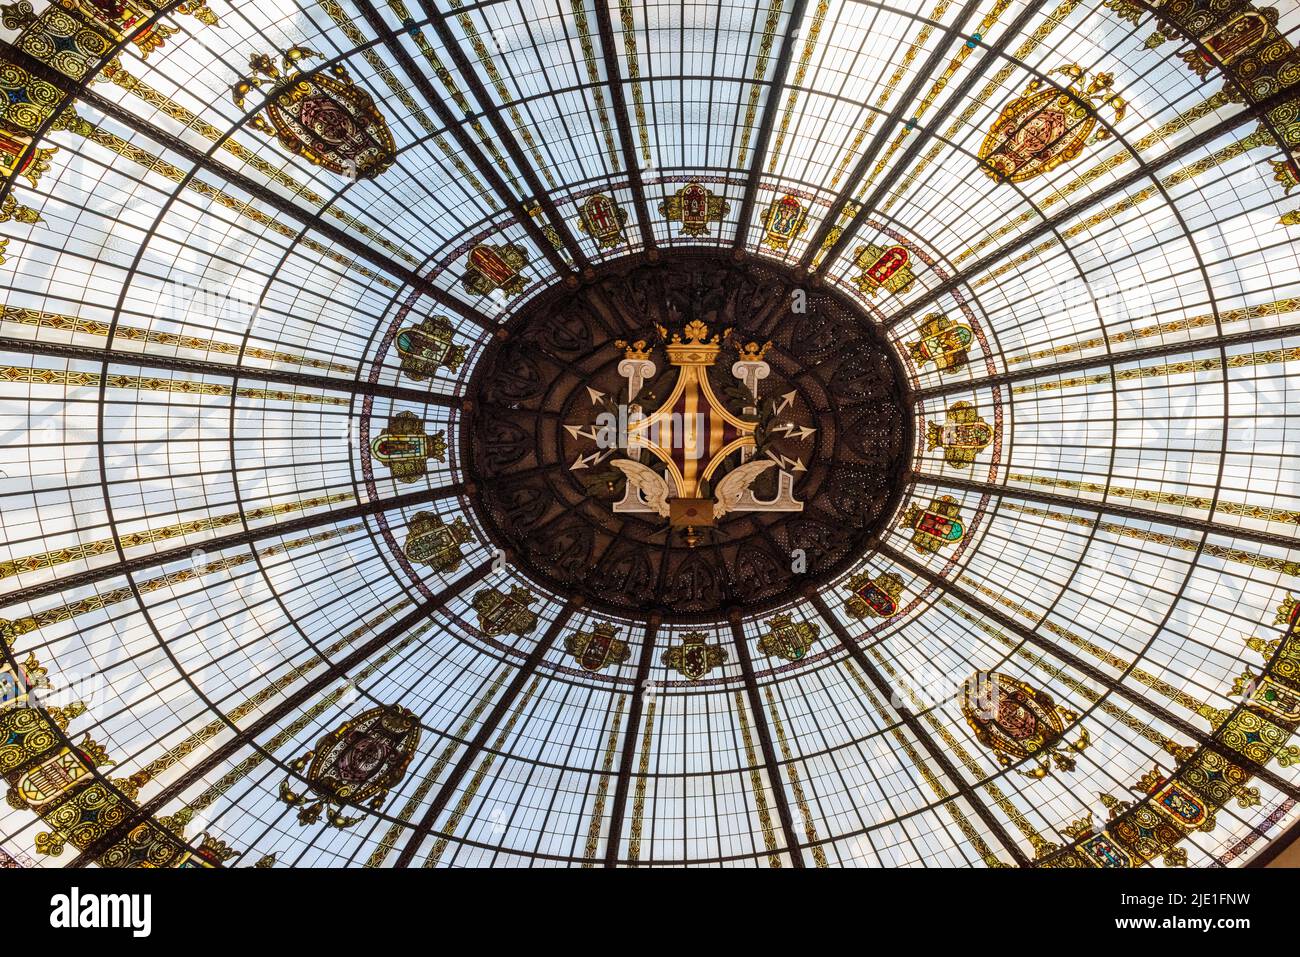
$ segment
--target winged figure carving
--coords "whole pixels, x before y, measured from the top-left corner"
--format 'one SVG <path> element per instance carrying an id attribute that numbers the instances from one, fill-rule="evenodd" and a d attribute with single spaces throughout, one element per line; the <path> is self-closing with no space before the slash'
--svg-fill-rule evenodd
<path id="1" fill-rule="evenodd" d="M 643 497 L 645 502 L 662 517 L 670 517 L 669 497 L 670 493 L 668 485 L 662 476 L 656 474 L 654 470 L 644 464 L 628 459 L 614 459 L 609 463 L 623 472 L 627 477 L 630 486 Z"/>
<path id="2" fill-rule="evenodd" d="M 758 476 L 777 463 L 769 459 L 762 459 L 745 463 L 732 470 L 719 482 L 715 492 L 714 520 L 722 517 L 739 503 L 740 498 Z"/>

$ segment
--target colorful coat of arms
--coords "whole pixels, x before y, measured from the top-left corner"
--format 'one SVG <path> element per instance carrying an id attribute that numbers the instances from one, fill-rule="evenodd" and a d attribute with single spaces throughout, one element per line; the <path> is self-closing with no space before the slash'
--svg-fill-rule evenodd
<path id="1" fill-rule="evenodd" d="M 498 289 L 511 297 L 521 294 L 531 281 L 520 273 L 530 260 L 523 248 L 513 244 L 496 245 L 480 243 L 471 250 L 466 260 L 466 271 L 462 277 L 462 286 L 468 291 L 477 295 L 487 295 Z"/>
<path id="2" fill-rule="evenodd" d="M 945 463 L 954 467 L 968 467 L 973 464 L 978 454 L 991 443 L 993 435 L 992 426 L 979 416 L 974 405 L 963 400 L 948 407 L 945 421 L 942 426 L 930 422 L 927 428 L 928 450 L 943 449 Z"/>
<path id="3" fill-rule="evenodd" d="M 528 608 L 537 599 L 528 589 L 518 585 L 512 585 L 508 593 L 495 588 L 486 588 L 475 594 L 471 603 L 478 615 L 480 629 L 487 637 L 500 637 L 510 633 L 522 638 L 532 633 L 538 623 L 538 616 Z"/>
<path id="4" fill-rule="evenodd" d="M 965 535 L 965 526 L 961 519 L 959 503 L 953 497 L 945 495 L 933 500 L 927 508 L 923 509 L 912 503 L 903 516 L 903 526 L 913 529 L 912 545 L 921 554 L 937 553 L 942 547 L 959 542 Z"/>
<path id="5" fill-rule="evenodd" d="M 688 236 L 708 236 L 711 222 L 720 222 L 730 209 L 729 203 L 698 182 L 692 182 L 679 190 L 672 196 L 660 202 L 659 211 L 667 220 L 681 222 L 681 234 Z"/>
<path id="6" fill-rule="evenodd" d="M 785 195 L 768 206 L 762 217 L 764 232 L 763 244 L 776 251 L 783 251 L 789 249 L 791 242 L 807 228 L 806 210 L 796 198 L 790 195 Z"/>
<path id="7" fill-rule="evenodd" d="M 891 573 L 885 573 L 873 579 L 866 571 L 852 577 L 846 584 L 852 593 L 845 601 L 846 612 L 860 620 L 869 616 L 887 618 L 897 613 L 904 584 L 900 577 Z"/>
<path id="8" fill-rule="evenodd" d="M 945 372 L 958 371 L 965 367 L 974 338 L 971 327 L 936 313 L 926 317 L 918 328 L 920 340 L 906 344 L 911 357 L 919 369 L 932 362 L 936 371 Z"/>
<path id="9" fill-rule="evenodd" d="M 699 680 L 727 661 L 729 656 L 727 650 L 720 646 L 707 643 L 707 635 L 702 632 L 688 632 L 682 636 L 682 643 L 668 647 L 662 657 L 662 663 L 692 681 Z"/>
<path id="10" fill-rule="evenodd" d="M 616 637 L 618 631 L 612 624 L 598 623 L 591 632 L 577 631 L 567 636 L 565 640 L 566 651 L 573 656 L 578 665 L 587 671 L 597 672 L 609 666 L 625 663 L 631 657 L 627 644 Z"/>
<path id="11" fill-rule="evenodd" d="M 579 208 L 579 224 L 582 232 L 593 237 L 601 249 L 614 248 L 624 242 L 623 230 L 628 218 L 627 212 L 610 196 L 603 194 L 597 194 L 584 202 Z"/>
<path id="12" fill-rule="evenodd" d="M 1257 10 L 1246 10 L 1213 28 L 1201 38 L 1201 47 L 1195 47 L 1180 54 L 1180 58 L 1201 78 L 1206 79 L 1214 67 L 1227 67 L 1277 36 L 1278 11 L 1270 6 Z"/>
<path id="13" fill-rule="evenodd" d="M 449 525 L 437 514 L 429 512 L 419 512 L 412 518 L 403 551 L 407 559 L 414 563 L 427 565 L 439 572 L 456 571 L 462 561 L 461 546 L 472 541 L 472 533 L 462 518 L 458 517 Z"/>
<path id="14" fill-rule="evenodd" d="M 427 463 L 431 459 L 441 462 L 446 458 L 445 432 L 438 432 L 431 436 L 425 433 L 423 424 L 415 414 L 409 411 L 403 411 L 392 418 L 384 429 L 371 442 L 371 451 L 375 459 L 389 468 L 397 481 L 404 483 L 413 483 L 427 474 Z"/>
<path id="15" fill-rule="evenodd" d="M 819 637 L 820 627 L 817 623 L 795 622 L 789 614 L 780 614 L 767 621 L 769 631 L 758 639 L 757 648 L 766 654 L 792 661 L 797 661 L 803 658 Z"/>
<path id="16" fill-rule="evenodd" d="M 280 785 L 280 799 L 287 805 L 298 808 L 297 820 L 304 825 L 315 824 L 324 810 L 328 826 L 345 828 L 363 820 L 363 816 L 347 817 L 342 814 L 345 804 L 364 805 L 375 811 L 380 808 L 391 789 L 401 781 L 415 752 L 421 736 L 420 722 L 412 712 L 400 706 L 391 705 L 373 708 L 344 723 L 321 738 L 315 748 L 293 762 L 292 770 L 305 773 L 309 789 L 306 794 L 293 791 L 288 777 Z"/>
<path id="17" fill-rule="evenodd" d="M 1050 772 L 1053 763 L 1058 770 L 1072 771 L 1076 763 L 1068 751 L 1083 751 L 1089 744 L 1088 734 L 1082 728 L 1077 742 L 1067 743 L 1064 739 L 1066 726 L 1079 718 L 1078 714 L 1056 703 L 1050 695 L 1010 676 L 998 672 L 977 671 L 966 680 L 961 701 L 962 713 L 979 742 L 994 752 L 999 763 L 1004 767 L 1025 758 L 1033 758 L 1038 767 L 1025 773 L 1028 777 L 1041 778 Z"/>
<path id="18" fill-rule="evenodd" d="M 424 381 L 436 375 L 439 369 L 445 368 L 454 373 L 458 370 L 466 355 L 466 346 L 453 344 L 453 328 L 448 317 L 439 315 L 427 318 L 417 325 L 401 329 L 395 338 L 395 347 L 398 354 L 402 373 L 414 381 Z"/>
<path id="19" fill-rule="evenodd" d="M 249 59 L 250 74 L 234 83 L 231 92 L 234 103 L 242 108 L 251 91 L 269 81 L 273 85 L 263 112 L 252 118 L 251 127 L 275 138 L 286 150 L 335 173 L 358 179 L 373 179 L 388 169 L 395 160 L 396 150 L 392 134 L 369 93 L 356 85 L 340 63 L 327 72 L 300 73 L 299 63 L 320 55 L 297 45 L 284 53 L 280 65 L 268 54 L 254 54 Z"/>
<path id="20" fill-rule="evenodd" d="M 1023 94 L 1005 107 L 978 149 L 982 167 L 988 175 L 999 182 L 1019 182 L 1048 173 L 1060 165 L 1076 159 L 1088 144 L 1109 137 L 1105 128 L 1093 135 L 1101 107 L 1108 106 L 1114 110 L 1116 122 L 1126 114 L 1126 102 L 1111 91 L 1113 75 L 1106 73 L 1089 74 L 1079 65 L 1070 65 L 1051 71 L 1071 77 L 1068 89 L 1062 90 L 1037 80 L 1030 83 Z"/>
<path id="21" fill-rule="evenodd" d="M 854 264 L 863 271 L 852 280 L 859 290 L 874 297 L 882 288 L 895 295 L 903 293 L 912 285 L 916 278 L 910 267 L 910 253 L 902 244 L 882 247 L 871 243 L 856 249 L 854 255 Z"/>

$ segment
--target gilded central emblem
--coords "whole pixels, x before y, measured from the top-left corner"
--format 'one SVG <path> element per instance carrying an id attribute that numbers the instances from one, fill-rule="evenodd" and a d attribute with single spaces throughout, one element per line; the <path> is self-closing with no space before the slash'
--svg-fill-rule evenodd
<path id="1" fill-rule="evenodd" d="M 607 462 L 624 491 L 613 505 L 613 512 L 655 515 L 668 520 L 670 527 L 684 530 L 686 543 L 692 547 L 700 541 L 700 530 L 710 528 L 729 513 L 764 511 L 798 512 L 804 505 L 793 496 L 796 474 L 807 470 L 800 454 L 792 458 L 774 445 L 807 442 L 816 429 L 777 419 L 795 403 L 796 392 L 764 398 L 760 385 L 772 373 L 765 357 L 772 343 L 738 343 L 731 339 L 729 330 L 711 336 L 706 324 L 692 320 L 679 335 L 658 330 L 669 365 L 680 371 L 665 397 L 647 414 L 639 401 L 645 384 L 657 375 L 656 348 L 644 340 L 618 343 L 625 351 L 617 370 L 626 381 L 626 401 L 616 410 L 609 406 L 586 431 L 581 424 L 565 426 L 573 437 L 592 439 L 598 448 L 592 454 L 579 456 L 569 469 L 576 471 Z M 726 341 L 736 349 L 730 372 L 737 382 L 724 388 L 711 374 Z M 771 470 L 776 476 L 775 492 L 770 498 L 758 499 L 752 485 Z"/>

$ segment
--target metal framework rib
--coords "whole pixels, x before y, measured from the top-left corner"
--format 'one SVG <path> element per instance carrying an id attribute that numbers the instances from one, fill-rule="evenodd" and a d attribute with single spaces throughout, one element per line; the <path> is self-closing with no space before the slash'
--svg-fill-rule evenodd
<path id="1" fill-rule="evenodd" d="M 560 276 L 571 275 L 571 269 L 505 182 L 495 167 L 485 156 L 466 128 L 463 119 L 453 114 L 398 38 L 388 27 L 379 11 L 370 0 L 357 0 L 356 5 L 370 27 L 412 82 L 446 129 L 456 140 L 461 149 L 534 242 Z M 503 137 L 503 143 L 518 166 L 517 148 L 509 137 Z M 497 124 L 496 112 L 485 105 L 485 112 L 495 128 Z"/>
<path id="2" fill-rule="evenodd" d="M 970 0 L 962 9 L 954 23 L 943 31 L 942 37 L 911 81 L 879 131 L 871 140 L 863 154 L 845 181 L 843 188 L 830 207 L 811 239 L 800 262 L 801 267 L 810 270 L 810 274 L 820 273 L 829 261 L 829 255 L 823 258 L 820 266 L 815 270 L 811 270 L 811 263 L 852 198 L 855 187 L 876 161 L 886 142 L 896 131 L 926 83 L 933 82 L 933 74 L 945 56 L 949 56 L 949 47 L 953 40 L 962 34 L 968 22 L 980 5 L 980 0 Z M 841 241 L 845 240 L 848 230 L 840 236 Z"/>
<path id="3" fill-rule="evenodd" d="M 960 774 L 942 749 L 934 743 L 914 714 L 905 707 L 895 704 L 894 709 L 913 736 L 922 746 L 952 785 L 958 795 L 962 796 L 1019 866 L 1029 866 L 1029 859 L 1003 826 Z M 885 701 L 894 702 L 901 700 L 888 682 L 815 588 L 806 592 L 809 599 L 845 649 L 872 682 Z"/>
<path id="4" fill-rule="evenodd" d="M 248 545 L 261 540 L 330 524 L 343 522 L 389 510 L 421 505 L 463 493 L 467 490 L 460 482 L 441 487 L 428 489 L 316 513 L 158 551 L 31 585 L 0 595 L 0 608 L 100 582 L 123 574 L 132 573 L 173 562 L 191 560 L 193 551 L 197 548 L 210 552 Z"/>
<path id="5" fill-rule="evenodd" d="M 1008 243 L 960 270 L 890 316 L 883 323 L 884 329 L 889 329 L 936 302 L 942 297 L 1046 234 L 1056 232 L 1067 221 L 1127 190 L 1147 178 L 1155 178 L 1158 171 L 1189 156 L 1220 137 L 1230 133 L 1243 124 L 1259 120 L 1264 113 L 1296 99 L 1297 93 L 1291 89 L 1283 89 L 1234 115 L 1210 126 L 1157 157 L 1093 192 L 1084 199 L 1043 220 Z"/>
<path id="6" fill-rule="evenodd" d="M 1099 368 L 1110 370 L 1117 364 L 1139 363 L 1145 360 L 1253 343 L 1296 336 L 1300 336 L 1300 323 L 1285 326 L 1263 327 L 1219 335 L 1211 339 L 1172 342 L 1120 352 L 1071 359 L 1045 366 L 1027 365 L 1022 368 L 964 381 L 946 383 L 915 391 L 915 398 L 919 401 L 1036 379 L 1049 379 L 1067 373 Z"/>
<path id="7" fill-rule="evenodd" d="M 454 396 L 443 395 L 407 387 L 320 375 L 138 352 L 126 352 L 73 344 L 55 343 L 40 340 L 0 336 L 0 351 L 63 358 L 71 360 L 139 367 L 145 369 L 184 373 L 189 375 L 249 379 L 314 390 L 364 396 L 378 396 L 411 403 L 452 408 L 461 406 L 462 400 Z"/>
<path id="8" fill-rule="evenodd" d="M 423 841 L 432 831 L 437 819 L 454 796 L 459 784 L 478 758 L 501 722 L 515 704 L 525 685 L 540 665 L 560 633 L 581 605 L 581 598 L 571 597 L 537 643 L 523 664 L 519 667 L 509 685 L 501 694 L 471 740 L 464 749 L 417 826 L 413 830 L 395 863 L 396 868 L 409 867 Z"/>
<path id="9" fill-rule="evenodd" d="M 1091 501 L 1072 496 L 951 476 L 914 472 L 911 476 L 912 481 L 1065 508 L 1078 509 L 1118 516 L 1144 522 L 1167 525 L 1201 533 L 1225 536 L 1277 548 L 1294 550 L 1300 547 L 1300 539 L 1253 529 L 1222 525 L 1209 520 L 1116 503 Z"/>
<path id="10" fill-rule="evenodd" d="M 648 620 L 637 670 L 627 724 L 624 731 L 618 775 L 611 807 L 605 861 L 605 867 L 616 867 L 632 773 L 632 768 L 644 705 L 645 690 L 653 660 L 655 641 L 661 622 L 659 616 L 655 615 Z"/>
<path id="11" fill-rule="evenodd" d="M 1007 47 L 1039 12 L 1048 0 L 1030 0 L 995 44 L 988 47 L 978 65 L 972 68 L 930 119 L 926 126 L 918 127 L 908 147 L 884 175 L 822 258 L 812 275 L 822 274 L 834 263 L 906 169 L 910 166 L 941 125 L 966 98 L 974 86 L 1002 57 Z M 834 223 L 828 218 L 822 225 L 828 228 Z M 813 252 L 820 247 L 820 241 L 817 247 L 809 247 Z"/>
<path id="12" fill-rule="evenodd" d="M 1069 650 L 1029 629 L 1006 613 L 984 602 L 958 584 L 940 576 L 924 565 L 884 542 L 877 545 L 879 553 L 1006 630 L 1027 644 L 1037 647 L 1080 672 L 1103 687 L 1165 723 L 1198 744 L 1247 769 L 1254 775 L 1293 800 L 1300 801 L 1300 787 L 1284 779 L 1268 768 L 1255 763 L 1146 697 Z"/>
<path id="13" fill-rule="evenodd" d="M 86 848 L 68 865 L 74 867 L 85 866 L 126 835 L 133 827 L 162 811 L 167 804 L 183 795 L 192 785 L 220 767 L 243 747 L 252 746 L 257 738 L 277 726 L 282 719 L 298 711 L 328 687 L 396 640 L 412 627 L 431 615 L 449 600 L 485 577 L 492 569 L 492 562 L 484 562 L 419 605 L 261 714 L 259 718 L 215 748 L 193 766 L 184 771 L 152 799 L 142 802 L 137 813 L 123 820 Z"/>
<path id="14" fill-rule="evenodd" d="M 637 157 L 615 45 L 614 32 L 606 0 L 594 0 L 595 9 L 607 82 L 614 112 L 629 188 L 632 194 L 639 231 L 643 245 L 647 251 L 654 250 L 656 246 L 639 163 Z"/>
<path id="15" fill-rule="evenodd" d="M 459 72 L 483 110 L 502 144 L 549 222 L 579 269 L 588 266 L 587 258 L 537 175 L 533 163 L 524 154 L 509 127 L 500 115 L 500 109 L 492 108 L 493 100 L 480 78 L 479 73 L 470 62 L 448 26 L 444 14 L 440 13 L 430 0 L 419 0 L 421 6 Z M 553 263 L 562 276 L 572 272 L 549 242 L 545 241 L 544 250 Z M 360 0 L 361 7 L 371 7 L 371 0 Z M 530 217 L 524 216 L 534 229 L 539 229 Z M 503 194 L 502 198 L 507 199 L 509 194 Z"/>
<path id="16" fill-rule="evenodd" d="M 783 88 L 783 80 L 788 70 L 807 8 L 808 0 L 796 0 L 791 10 L 780 52 L 772 73 L 767 96 L 757 136 L 753 144 L 753 156 L 739 213 L 734 246 L 737 250 L 743 250 L 746 244 L 762 173 L 763 162 L 766 155 L 777 116 L 780 111 L 780 94 Z"/>
<path id="17" fill-rule="evenodd" d="M 219 177 L 267 206 L 317 232 L 359 258 L 364 259 L 466 319 L 486 329 L 494 329 L 497 323 L 479 310 L 442 289 L 427 278 L 402 265 L 340 227 L 326 221 L 319 214 L 303 208 L 290 199 L 215 160 L 213 155 L 144 120 L 125 107 L 80 84 L 61 72 L 6 41 L 0 41 L 0 55 L 29 73 L 59 89 L 70 100 L 63 108 L 70 108 L 73 100 L 84 103 L 102 114 L 184 158 L 196 168 Z"/>
<path id="18" fill-rule="evenodd" d="M 787 795 L 780 776 L 780 770 L 756 680 L 752 661 L 743 631 L 739 612 L 733 612 L 728 618 L 743 677 L 754 725 L 758 735 L 765 768 L 781 825 L 789 857 L 794 867 L 801 868 L 805 866 Z"/>

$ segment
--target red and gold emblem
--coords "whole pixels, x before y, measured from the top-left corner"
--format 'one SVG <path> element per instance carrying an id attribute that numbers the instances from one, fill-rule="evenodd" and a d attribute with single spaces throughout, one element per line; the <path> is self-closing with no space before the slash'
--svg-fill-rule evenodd
<path id="1" fill-rule="evenodd" d="M 854 264 L 863 271 L 852 280 L 859 290 L 874 297 L 882 288 L 895 295 L 905 292 L 917 278 L 909 267 L 911 253 L 902 245 L 882 247 L 872 243 L 856 248 L 854 255 Z"/>
<path id="2" fill-rule="evenodd" d="M 931 422 L 927 428 L 928 450 L 943 449 L 945 463 L 954 467 L 971 467 L 979 453 L 989 445 L 993 436 L 992 427 L 980 417 L 972 403 L 961 401 L 949 406 L 943 426 Z"/>
<path id="3" fill-rule="evenodd" d="M 892 573 L 883 574 L 874 579 L 868 573 L 864 572 L 852 577 L 846 584 L 852 594 L 845 601 L 846 612 L 860 620 L 869 616 L 887 618 L 897 613 L 904 584 L 900 578 Z"/>
<path id="4" fill-rule="evenodd" d="M 405 483 L 415 482 L 427 474 L 427 463 L 431 459 L 441 462 L 445 460 L 446 450 L 445 432 L 438 432 L 431 436 L 425 433 L 423 424 L 415 414 L 409 411 L 403 411 L 394 417 L 378 436 L 371 441 L 371 451 L 375 459 L 389 468 L 397 481 Z"/>
<path id="5" fill-rule="evenodd" d="M 783 251 L 788 249 L 792 241 L 807 228 L 806 212 L 802 204 L 793 196 L 785 195 L 768 206 L 762 218 L 765 232 L 763 244 L 776 251 Z"/>
<path id="6" fill-rule="evenodd" d="M 1079 65 L 1069 65 L 1052 71 L 1070 77 L 1070 85 L 1065 91 L 1038 80 L 1030 82 L 1023 95 L 1013 100 L 1000 114 L 979 149 L 981 164 L 987 175 L 999 182 L 1021 182 L 1044 174 L 1077 158 L 1089 143 L 1108 138 L 1109 134 L 1104 128 L 1093 135 L 1101 108 L 1107 106 L 1113 110 L 1117 122 L 1124 117 L 1128 104 L 1111 90 L 1113 76 L 1108 73 L 1089 74 Z"/>
<path id="7" fill-rule="evenodd" d="M 945 495 L 933 500 L 925 510 L 914 504 L 910 505 L 903 518 L 903 526 L 913 530 L 912 545 L 920 554 L 937 553 L 941 548 L 961 541 L 965 534 L 965 526 L 961 519 L 959 503 L 953 497 Z"/>
<path id="8" fill-rule="evenodd" d="M 572 655 L 579 666 L 590 672 L 597 672 L 609 666 L 625 663 L 631 655 L 626 643 L 617 638 L 617 629 L 610 623 L 598 623 L 591 632 L 577 631 L 567 636 L 565 642 L 566 651 Z"/>
<path id="9" fill-rule="evenodd" d="M 363 816 L 349 817 L 342 815 L 345 805 L 364 805 L 375 811 L 381 807 L 390 790 L 400 782 L 417 748 L 421 733 L 419 721 L 412 712 L 399 705 L 376 707 L 341 725 L 321 738 L 314 749 L 298 759 L 291 766 L 294 771 L 305 772 L 309 793 L 297 793 L 290 788 L 291 779 L 287 778 L 280 785 L 280 799 L 287 805 L 298 808 L 297 820 L 302 825 L 315 824 L 324 810 L 328 826 L 345 828 L 363 820 Z"/>
<path id="10" fill-rule="evenodd" d="M 626 212 L 610 195 L 598 194 L 591 197 L 579 207 L 579 221 L 581 231 L 593 237 L 601 249 L 616 247 L 624 242 L 623 230 L 628 217 Z"/>
<path id="11" fill-rule="evenodd" d="M 1056 703 L 1050 695 L 1010 676 L 998 672 L 977 671 L 966 680 L 961 702 L 962 712 L 979 742 L 994 752 L 999 764 L 1005 767 L 1026 758 L 1032 758 L 1038 767 L 1024 773 L 1029 777 L 1041 778 L 1050 773 L 1053 764 L 1060 771 L 1074 770 L 1075 762 L 1069 751 L 1082 751 L 1090 744 L 1087 732 L 1080 728 L 1080 738 L 1071 744 L 1064 741 L 1066 726 L 1079 718 L 1078 714 Z"/>
<path id="12" fill-rule="evenodd" d="M 1200 78 L 1205 79 L 1214 67 L 1227 67 L 1251 51 L 1276 37 L 1277 33 L 1278 12 L 1275 8 L 1267 7 L 1260 10 L 1245 11 L 1214 28 L 1200 40 L 1204 53 L 1199 46 L 1184 52 L 1179 56 Z"/>
<path id="13" fill-rule="evenodd" d="M 971 327 L 936 313 L 927 316 L 918 329 L 920 340 L 906 344 L 912 359 L 919 369 L 930 363 L 934 363 L 935 370 L 941 372 L 958 371 L 965 367 L 974 338 Z"/>
<path id="14" fill-rule="evenodd" d="M 709 234 L 711 222 L 720 222 L 730 209 L 730 204 L 698 182 L 692 182 L 661 202 L 659 208 L 661 214 L 669 221 L 679 221 L 682 225 L 681 234 L 688 236 L 701 236 Z"/>
<path id="15" fill-rule="evenodd" d="M 397 152 L 391 132 L 369 93 L 355 84 L 341 63 L 326 72 L 302 73 L 297 64 L 320 55 L 308 49 L 294 46 L 284 53 L 279 65 L 270 55 L 254 54 L 249 59 L 250 74 L 237 81 L 231 89 L 233 103 L 242 108 L 250 92 L 268 82 L 273 85 L 263 112 L 252 118 L 251 127 L 275 138 L 286 150 L 335 173 L 357 179 L 373 179 L 391 167 Z"/>
<path id="16" fill-rule="evenodd" d="M 528 257 L 522 248 L 512 244 L 496 245 L 481 243 L 472 249 L 467 257 L 466 271 L 462 278 L 462 285 L 468 291 L 478 295 L 486 295 L 499 288 L 508 296 L 520 295 L 531 281 L 521 275 L 521 271 L 528 263 Z"/>
<path id="17" fill-rule="evenodd" d="M 662 656 L 662 663 L 691 681 L 700 680 L 714 669 L 727 661 L 729 656 L 727 650 L 720 646 L 707 643 L 707 635 L 702 632 L 694 631 L 683 634 L 681 643 L 669 647 Z"/>
<path id="18" fill-rule="evenodd" d="M 528 589 L 518 585 L 512 585 L 508 593 L 495 588 L 484 589 L 475 594 L 471 603 L 478 615 L 480 629 L 487 637 L 500 637 L 510 633 L 522 638 L 532 633 L 538 622 L 538 615 L 531 611 L 529 606 L 537 600 Z"/>

